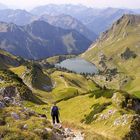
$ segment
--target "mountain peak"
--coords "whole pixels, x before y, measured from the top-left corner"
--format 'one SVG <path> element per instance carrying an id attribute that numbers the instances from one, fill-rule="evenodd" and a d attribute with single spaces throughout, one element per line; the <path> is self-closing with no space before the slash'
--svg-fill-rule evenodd
<path id="1" fill-rule="evenodd" d="M 120 20 L 124 21 L 127 20 L 130 22 L 128 23 L 135 24 L 139 24 L 140 19 L 140 15 L 128 14 L 124 14 Z"/>
<path id="2" fill-rule="evenodd" d="M 134 25 L 139 24 L 140 19 L 140 15 L 129 14 L 125 14 L 112 25 L 115 26 L 119 24 L 123 24 L 128 23 L 125 25 Z"/>
<path id="3" fill-rule="evenodd" d="M 107 39 L 108 37 L 112 35 L 112 37 L 117 37 L 122 31 L 123 33 L 125 29 L 126 30 L 128 26 L 139 26 L 140 22 L 140 15 L 126 14 L 125 13 L 122 17 L 115 22 L 113 23 L 112 27 L 101 34 L 100 38 L 101 39 L 97 41 L 99 41 Z"/>

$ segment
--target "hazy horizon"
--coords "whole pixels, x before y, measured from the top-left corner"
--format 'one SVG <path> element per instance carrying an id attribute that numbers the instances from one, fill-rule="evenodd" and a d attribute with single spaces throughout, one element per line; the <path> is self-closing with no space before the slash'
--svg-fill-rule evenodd
<path id="1" fill-rule="evenodd" d="M 121 8 L 136 9 L 140 9 L 140 0 L 132 0 L 134 1 L 126 0 L 99 0 L 101 1 L 97 0 L 74 0 L 76 1 L 68 0 L 52 0 L 50 3 L 50 0 L 30 0 L 32 1 L 26 0 L 4 0 L 6 1 L 0 0 L 0 4 L 1 3 L 5 5 L 9 7 L 8 8 L 20 9 L 24 9 L 29 10 L 37 6 L 45 5 L 50 4 L 72 4 L 76 5 L 81 4 L 89 7 L 100 8 L 105 8 L 109 7 L 116 8 Z"/>

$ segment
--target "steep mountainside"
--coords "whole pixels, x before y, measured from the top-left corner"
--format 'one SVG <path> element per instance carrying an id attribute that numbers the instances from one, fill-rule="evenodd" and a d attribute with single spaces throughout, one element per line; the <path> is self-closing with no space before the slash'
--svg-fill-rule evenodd
<path id="1" fill-rule="evenodd" d="M 139 97 L 140 88 L 139 87 L 140 77 L 139 73 L 140 63 L 140 16 L 138 15 L 125 15 L 113 24 L 112 28 L 103 33 L 102 35 L 96 43 L 92 45 L 91 46 L 86 52 L 82 54 L 82 57 L 86 58 L 88 60 L 94 63 L 105 73 L 109 73 L 114 75 L 118 73 L 119 73 L 119 78 L 118 76 L 119 83 L 117 84 L 120 84 L 118 88 L 120 88 L 134 94 Z M 125 77 L 124 79 L 124 75 L 126 75 Z"/>
<path id="2" fill-rule="evenodd" d="M 44 91 L 51 91 L 53 87 L 53 85 L 50 77 L 48 76 L 50 75 L 45 74 L 42 69 L 40 65 L 36 64 L 28 64 L 25 71 L 24 70 L 24 75 L 23 73 L 22 77 L 25 83 L 27 83 L 30 87 Z"/>
<path id="3" fill-rule="evenodd" d="M 20 64 L 23 60 L 20 58 L 18 58 L 3 50 L 0 50 L 0 69 L 5 68 L 7 68 L 15 66 L 15 67 L 20 65 Z"/>
<path id="4" fill-rule="evenodd" d="M 99 35 L 102 32 L 109 28 L 112 24 L 114 22 L 118 19 L 124 14 L 134 13 L 139 13 L 134 10 L 124 9 L 111 8 L 101 9 L 90 8 L 80 5 L 45 5 L 47 6 L 42 6 L 34 8 L 31 12 L 34 14 L 40 15 L 43 14 L 55 15 L 62 14 L 66 14 L 70 15 L 74 17 L 80 21 L 88 28 L 95 33 Z"/>
<path id="5" fill-rule="evenodd" d="M 89 39 L 89 40 L 94 41 L 97 37 L 97 35 L 91 31 L 84 25 L 79 21 L 71 16 L 63 14 L 61 15 L 55 16 L 45 15 L 47 14 L 40 16 L 39 19 L 42 20 L 43 20 L 51 24 L 52 25 L 66 29 L 72 29 L 77 31 Z"/>
<path id="6" fill-rule="evenodd" d="M 113 23 L 114 22 L 120 18 L 123 14 L 128 14 L 133 13 L 133 11 L 126 9 L 108 8 L 106 9 L 105 9 L 101 11 L 100 12 L 99 14 L 92 18 L 88 19 L 86 19 L 86 16 L 84 20 L 85 21 L 82 21 L 88 28 L 92 30 L 93 28 L 93 31 L 99 35 L 99 34 L 103 32 L 109 28 L 110 28 Z"/>
<path id="7" fill-rule="evenodd" d="M 86 50 L 89 46 L 91 42 L 86 38 L 77 32 L 73 30 L 67 30 L 57 27 L 55 27 L 43 21 L 35 21 L 25 26 L 18 26 L 12 23 L 10 24 L 1 22 L 0 25 L 0 48 L 12 53 L 12 54 L 20 56 L 25 58 L 32 59 L 38 59 L 51 56 L 63 54 L 78 54 Z"/>

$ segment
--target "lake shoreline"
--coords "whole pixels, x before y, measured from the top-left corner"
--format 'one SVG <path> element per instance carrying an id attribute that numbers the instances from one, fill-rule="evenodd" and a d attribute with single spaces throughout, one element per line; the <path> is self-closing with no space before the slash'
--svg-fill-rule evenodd
<path id="1" fill-rule="evenodd" d="M 97 74 L 98 72 L 98 70 L 96 66 L 94 66 L 96 65 L 82 58 L 78 57 L 75 58 L 67 59 L 59 63 L 55 64 L 55 67 L 60 68 L 64 68 L 66 69 L 80 74 L 81 73 Z"/>

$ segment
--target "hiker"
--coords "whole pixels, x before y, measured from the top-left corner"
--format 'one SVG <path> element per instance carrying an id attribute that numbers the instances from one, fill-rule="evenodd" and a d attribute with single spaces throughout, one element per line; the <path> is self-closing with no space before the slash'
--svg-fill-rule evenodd
<path id="1" fill-rule="evenodd" d="M 61 122 L 59 120 L 59 114 L 60 116 L 59 112 L 59 108 L 55 105 L 57 104 L 55 102 L 51 109 L 51 113 L 53 124 Z"/>

